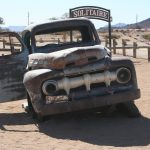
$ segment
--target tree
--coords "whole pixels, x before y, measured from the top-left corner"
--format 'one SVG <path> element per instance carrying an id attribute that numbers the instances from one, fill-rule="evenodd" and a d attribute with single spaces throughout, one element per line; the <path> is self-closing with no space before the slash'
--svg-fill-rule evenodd
<path id="1" fill-rule="evenodd" d="M 59 18 L 57 17 L 53 17 L 49 18 L 49 20 L 57 20 Z"/>
<path id="2" fill-rule="evenodd" d="M 2 17 L 0 17 L 0 25 L 1 25 L 5 23 L 4 22 L 4 21 Z M 1 28 L 1 26 L 0 27 L 0 32 L 4 30 Z"/>
<path id="3" fill-rule="evenodd" d="M 69 13 L 65 13 L 60 17 L 63 19 L 69 18 Z"/>
<path id="4" fill-rule="evenodd" d="M 65 19 L 69 18 L 69 13 L 65 13 L 60 17 L 52 17 L 48 19 L 51 20 L 56 20 L 61 19 Z"/>
<path id="5" fill-rule="evenodd" d="M 0 17 L 0 24 L 4 24 L 4 21 L 2 17 Z"/>

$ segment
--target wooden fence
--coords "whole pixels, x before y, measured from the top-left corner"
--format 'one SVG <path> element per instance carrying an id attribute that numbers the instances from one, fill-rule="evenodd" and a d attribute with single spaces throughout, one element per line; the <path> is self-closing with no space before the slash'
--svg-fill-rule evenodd
<path id="1" fill-rule="evenodd" d="M 127 43 L 123 38 L 122 41 L 122 46 L 117 46 L 118 44 L 115 38 L 114 40 L 113 38 L 112 43 L 112 48 L 111 46 L 112 53 L 117 54 L 122 54 L 124 56 L 132 56 L 134 58 L 140 58 L 137 55 L 137 54 L 139 50 L 140 49 L 141 53 L 140 51 L 140 55 L 144 55 L 142 53 L 145 51 L 141 50 L 142 49 L 147 49 L 146 55 L 148 56 L 144 57 L 144 58 L 148 59 L 149 63 L 150 61 L 150 46 L 137 46 L 139 45 L 135 42 L 134 41 L 132 45 L 127 44 Z M 4 46 L 9 45 L 11 44 L 9 43 L 8 43 L 4 40 L 0 39 L 0 41 L 2 44 L 1 48 L 0 49 L 1 50 L 9 51 L 11 49 L 9 49 Z M 14 47 L 15 45 L 16 47 L 21 46 L 19 43 L 16 43 L 12 42 Z M 105 45 L 107 48 L 108 44 L 108 41 L 105 41 Z M 127 55 L 127 51 L 130 50 L 130 54 L 128 53 Z M 121 51 L 121 53 L 118 53 L 118 51 Z"/>
<path id="2" fill-rule="evenodd" d="M 117 54 L 122 54 L 124 56 L 128 56 L 126 55 L 131 56 L 134 58 L 145 58 L 148 59 L 149 63 L 150 61 L 150 46 L 138 46 L 137 42 L 133 42 L 133 44 L 131 45 L 127 44 L 127 43 L 123 38 L 122 42 L 122 46 L 117 46 L 118 44 L 115 38 L 114 40 L 113 38 L 112 43 L 113 41 L 111 49 L 112 51 L 112 53 Z M 108 44 L 106 40 L 105 44 L 106 48 Z M 141 53 L 139 54 L 140 56 L 140 57 L 136 55 L 138 54 L 136 53 Z M 146 56 L 145 54 L 143 57 L 142 56 L 144 52 L 145 52 Z M 127 55 L 127 53 L 128 49 L 130 52 L 129 51 Z M 144 49 L 148 49 L 145 51 L 144 50 Z M 120 53 L 117 52 L 119 51 Z"/>

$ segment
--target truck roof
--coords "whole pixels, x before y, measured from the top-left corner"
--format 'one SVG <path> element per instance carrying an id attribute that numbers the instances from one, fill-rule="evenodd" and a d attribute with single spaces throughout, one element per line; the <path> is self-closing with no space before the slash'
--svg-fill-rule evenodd
<path id="1" fill-rule="evenodd" d="M 81 17 L 83 18 L 72 18 L 62 19 L 56 20 L 46 21 L 30 25 L 29 26 L 25 28 L 23 32 L 33 32 L 39 28 L 42 29 L 40 28 L 45 28 L 53 24 L 57 25 L 55 24 L 59 23 L 60 25 L 60 23 L 65 24 L 69 24 L 70 25 L 75 24 L 73 25 L 81 23 L 82 24 L 83 22 L 83 24 L 85 23 L 88 24 L 86 23 L 93 24 L 88 18 Z"/>

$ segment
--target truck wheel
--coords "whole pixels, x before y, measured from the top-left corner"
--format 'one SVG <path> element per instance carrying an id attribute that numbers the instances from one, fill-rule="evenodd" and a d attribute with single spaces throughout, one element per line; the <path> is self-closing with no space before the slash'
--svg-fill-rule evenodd
<path id="1" fill-rule="evenodd" d="M 27 100 L 29 113 L 31 114 L 32 118 L 37 120 L 39 122 L 43 122 L 45 118 L 42 116 L 36 113 L 31 102 L 30 97 L 27 93 Z"/>
<path id="2" fill-rule="evenodd" d="M 134 103 L 133 101 L 128 101 L 130 102 L 126 102 L 118 104 L 117 104 L 116 108 L 117 106 L 117 110 L 120 110 L 118 111 L 129 116 L 130 117 L 140 117 L 141 115 L 141 113 L 140 113 L 138 108 L 137 107 Z"/>

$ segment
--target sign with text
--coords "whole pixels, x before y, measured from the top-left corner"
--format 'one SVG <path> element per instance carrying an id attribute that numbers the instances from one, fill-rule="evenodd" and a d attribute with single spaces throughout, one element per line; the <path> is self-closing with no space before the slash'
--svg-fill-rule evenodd
<path id="1" fill-rule="evenodd" d="M 98 19 L 103 20 L 109 22 L 110 20 L 110 10 L 105 9 L 100 7 L 86 6 L 82 7 L 78 7 L 71 9 L 70 10 L 70 16 L 71 18 L 86 17 L 90 19 Z"/>
<path id="2" fill-rule="evenodd" d="M 108 22 L 109 39 L 109 47 L 111 50 L 111 24 L 112 18 L 110 14 L 110 10 L 100 7 L 90 6 L 81 6 L 79 7 L 78 7 L 70 9 L 69 16 L 70 14 L 70 18 L 73 18 L 86 17 L 90 19 L 97 19 L 102 20 Z"/>

